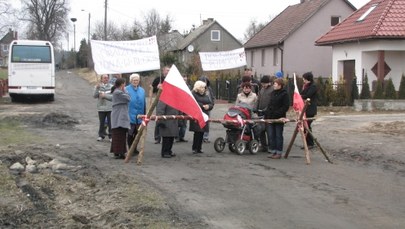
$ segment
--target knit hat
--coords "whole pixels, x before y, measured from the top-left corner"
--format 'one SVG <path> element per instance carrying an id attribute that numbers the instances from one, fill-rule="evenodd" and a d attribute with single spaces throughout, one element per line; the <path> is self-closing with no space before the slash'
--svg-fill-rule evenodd
<path id="1" fill-rule="evenodd" d="M 263 83 L 270 83 L 270 77 L 266 75 L 265 75 L 261 78 L 260 82 Z"/>

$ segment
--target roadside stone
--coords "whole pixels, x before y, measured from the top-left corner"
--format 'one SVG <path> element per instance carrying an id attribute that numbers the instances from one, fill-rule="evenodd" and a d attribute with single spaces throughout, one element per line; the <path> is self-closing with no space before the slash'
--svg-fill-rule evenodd
<path id="1" fill-rule="evenodd" d="M 46 169 L 50 167 L 50 166 L 48 162 L 43 162 L 45 163 L 42 163 L 38 165 L 38 169 Z"/>
<path id="2" fill-rule="evenodd" d="M 26 167 L 26 171 L 30 173 L 34 173 L 38 172 L 38 171 L 37 167 L 33 164 L 28 164 Z"/>
<path id="3" fill-rule="evenodd" d="M 10 168 L 10 170 L 16 171 L 19 172 L 24 171 L 25 168 L 24 167 L 21 163 L 17 162 L 13 164 Z"/>
<path id="4" fill-rule="evenodd" d="M 29 157 L 26 157 L 25 162 L 26 160 L 27 165 L 35 165 L 37 162 Z"/>

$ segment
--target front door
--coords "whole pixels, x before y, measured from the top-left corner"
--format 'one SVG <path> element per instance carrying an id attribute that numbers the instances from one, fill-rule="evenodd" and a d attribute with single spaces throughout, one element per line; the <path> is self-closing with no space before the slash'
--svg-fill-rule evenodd
<path id="1" fill-rule="evenodd" d="M 349 96 L 351 94 L 353 78 L 355 77 L 355 60 L 347 60 L 343 62 L 343 74 L 346 87 L 346 90 L 348 93 Z"/>

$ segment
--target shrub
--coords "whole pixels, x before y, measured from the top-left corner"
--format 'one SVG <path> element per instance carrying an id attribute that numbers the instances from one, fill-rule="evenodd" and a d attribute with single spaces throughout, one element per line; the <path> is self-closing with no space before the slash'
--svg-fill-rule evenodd
<path id="1" fill-rule="evenodd" d="M 398 99 L 405 99 L 405 74 L 402 74 L 400 85 L 398 93 Z"/>
<path id="2" fill-rule="evenodd" d="M 345 86 L 345 82 L 342 76 L 337 84 L 336 93 L 332 104 L 335 106 L 346 106 L 348 103 L 348 99 L 347 92 Z"/>
<path id="3" fill-rule="evenodd" d="M 318 90 L 318 106 L 326 106 L 330 104 L 328 103 L 327 100 L 325 93 L 325 84 L 322 77 L 319 77 L 316 82 Z"/>
<path id="4" fill-rule="evenodd" d="M 377 79 L 377 84 L 376 89 L 374 93 L 373 99 L 384 99 L 384 92 L 383 85 L 382 81 L 378 80 Z"/>
<path id="5" fill-rule="evenodd" d="M 331 77 L 325 81 L 324 92 L 325 100 L 324 98 L 325 104 L 326 105 L 330 105 L 332 102 L 335 96 L 335 91 L 334 91 L 332 82 L 333 82 Z"/>
<path id="6" fill-rule="evenodd" d="M 363 76 L 362 85 L 362 89 L 360 95 L 360 99 L 369 99 L 371 98 L 370 87 L 369 87 L 367 74 L 365 74 L 364 78 Z"/>
<path id="7" fill-rule="evenodd" d="M 354 100 L 358 99 L 359 97 L 359 92 L 357 84 L 357 77 L 354 77 L 352 81 L 352 84 L 350 97 L 350 101 L 349 105 L 353 105 L 354 104 Z"/>
<path id="8" fill-rule="evenodd" d="M 395 87 L 391 78 L 390 77 L 385 86 L 384 94 L 384 98 L 387 99 L 397 99 L 397 94 L 395 88 Z"/>

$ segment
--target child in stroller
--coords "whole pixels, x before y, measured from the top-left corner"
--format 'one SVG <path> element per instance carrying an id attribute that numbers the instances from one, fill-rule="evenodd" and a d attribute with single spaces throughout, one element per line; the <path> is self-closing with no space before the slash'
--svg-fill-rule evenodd
<path id="1" fill-rule="evenodd" d="M 220 137 L 215 140 L 214 144 L 214 148 L 217 152 L 221 152 L 224 150 L 226 143 L 228 143 L 228 147 L 231 152 L 235 152 L 239 154 L 243 154 L 246 148 L 248 149 L 251 154 L 255 154 L 258 152 L 259 146 L 258 138 L 260 134 L 262 126 L 257 123 L 251 123 L 244 120 L 251 120 L 253 111 L 249 105 L 242 103 L 236 105 L 229 108 L 227 112 L 224 116 L 224 120 L 223 125 L 226 129 L 226 134 L 225 138 Z"/>

